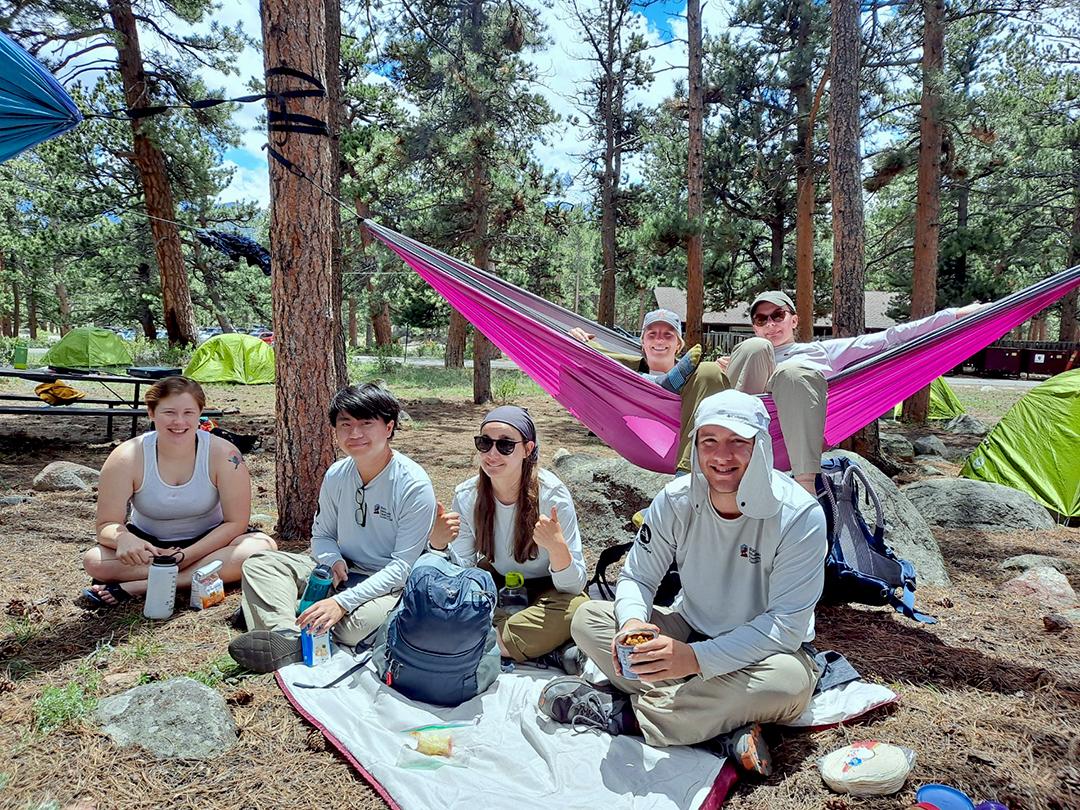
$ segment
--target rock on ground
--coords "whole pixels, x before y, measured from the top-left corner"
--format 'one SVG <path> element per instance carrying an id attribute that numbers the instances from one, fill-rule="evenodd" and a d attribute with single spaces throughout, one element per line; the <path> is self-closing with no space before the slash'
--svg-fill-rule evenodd
<path id="1" fill-rule="evenodd" d="M 1026 554 L 1008 558 L 998 565 L 1000 570 L 1026 570 L 1038 567 L 1050 567 L 1063 572 L 1073 570 L 1078 567 L 1071 561 L 1061 558 L 1035 554 Z"/>
<path id="2" fill-rule="evenodd" d="M 965 413 L 957 415 L 951 419 L 945 424 L 943 429 L 949 432 L 953 433 L 982 436 L 989 432 L 989 428 L 983 423 L 975 417 Z"/>
<path id="3" fill-rule="evenodd" d="M 35 476 L 32 486 L 35 491 L 85 491 L 96 487 L 99 477 L 99 472 L 91 468 L 70 462 L 58 461 L 49 464 Z"/>
<path id="4" fill-rule="evenodd" d="M 951 582 L 947 574 L 941 552 L 928 523 L 895 483 L 867 460 L 855 453 L 842 450 L 835 450 L 824 454 L 825 458 L 844 457 L 854 461 L 862 468 L 881 502 L 886 524 L 885 539 L 888 544 L 900 558 L 909 560 L 916 569 L 918 584 L 949 586 Z M 873 506 L 865 512 L 868 524 L 874 521 Z"/>
<path id="5" fill-rule="evenodd" d="M 929 455 L 947 458 L 948 449 L 942 440 L 936 436 L 931 435 L 918 438 L 912 444 L 914 451 L 917 455 Z"/>
<path id="6" fill-rule="evenodd" d="M 879 433 L 881 451 L 905 461 L 911 461 L 914 459 L 915 451 L 912 444 L 905 437 L 895 434 Z"/>
<path id="7" fill-rule="evenodd" d="M 598 551 L 633 539 L 634 531 L 631 520 L 634 513 L 647 507 L 655 496 L 675 476 L 643 470 L 622 459 L 606 459 L 590 454 L 571 454 L 561 449 L 553 456 L 550 468 L 566 485 L 572 494 L 584 547 Z"/>
<path id="8" fill-rule="evenodd" d="M 229 750 L 236 744 L 238 729 L 225 700 L 213 689 L 189 677 L 179 677 L 138 687 L 101 701 L 97 709 L 100 730 L 122 747 L 139 745 L 158 758 L 182 758 L 207 759 Z"/>
<path id="9" fill-rule="evenodd" d="M 24 504 L 32 502 L 33 500 L 32 496 L 20 495 L 11 495 L 0 497 L 0 505 L 5 506 L 12 506 Z"/>
<path id="10" fill-rule="evenodd" d="M 976 481 L 964 478 L 947 478 L 916 482 L 905 487 L 903 492 L 930 524 L 952 529 L 971 529 L 987 531 L 1005 531 L 1017 529 L 1052 529 L 1056 525 L 1048 510 L 1025 493 L 996 483 Z"/>
<path id="11" fill-rule="evenodd" d="M 1027 599 L 1034 599 L 1051 608 L 1062 608 L 1076 605 L 1078 598 L 1066 577 L 1054 568 L 1046 567 L 1038 567 L 1027 570 L 1024 574 L 1005 583 L 1002 587 L 1002 591 Z"/>

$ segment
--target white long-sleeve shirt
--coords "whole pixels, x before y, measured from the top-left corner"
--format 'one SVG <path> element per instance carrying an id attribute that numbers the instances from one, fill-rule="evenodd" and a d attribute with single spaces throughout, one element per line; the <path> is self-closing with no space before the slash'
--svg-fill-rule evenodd
<path id="1" fill-rule="evenodd" d="M 583 592 L 587 578 L 587 572 L 582 553 L 581 539 L 572 498 L 566 486 L 552 473 L 545 469 L 538 469 L 539 495 L 539 514 L 550 516 L 552 508 L 556 510 L 572 563 L 561 571 L 551 571 L 548 551 L 539 547 L 537 559 L 519 562 L 514 559 L 512 549 L 517 506 L 501 504 L 496 498 L 496 511 L 494 523 L 494 548 L 495 558 L 491 563 L 494 569 L 504 575 L 511 571 L 520 572 L 526 580 L 550 576 L 555 588 L 561 592 L 575 594 Z M 456 487 L 452 510 L 460 514 L 460 527 L 458 536 L 450 548 L 452 560 L 462 566 L 474 567 L 478 560 L 474 522 L 479 479 L 477 475 Z"/>
<path id="2" fill-rule="evenodd" d="M 803 366 L 821 371 L 827 379 L 859 361 L 890 348 L 926 334 L 956 320 L 957 308 L 948 308 L 925 318 L 899 324 L 880 332 L 869 333 L 849 338 L 836 338 L 808 343 L 790 343 L 774 349 L 776 364 L 793 359 Z"/>
<path id="3" fill-rule="evenodd" d="M 774 490 L 779 486 L 781 509 L 774 517 L 724 519 L 707 501 L 696 510 L 691 497 L 692 474 L 669 483 L 653 500 L 617 582 L 615 606 L 619 627 L 632 618 L 648 623 L 655 592 L 673 560 L 677 561 L 683 587 L 673 607 L 697 631 L 708 639 L 692 643 L 704 679 L 743 669 L 779 652 L 792 652 L 814 637 L 814 609 L 822 593 L 827 546 L 825 517 L 816 500 L 786 475 L 772 471 Z"/>
<path id="4" fill-rule="evenodd" d="M 316 562 L 330 566 L 341 559 L 369 575 L 357 584 L 342 590 L 333 597 L 345 611 L 350 612 L 363 603 L 403 588 L 413 564 L 426 547 L 434 521 L 436 500 L 430 479 L 421 466 L 395 450 L 387 466 L 364 486 L 352 458 L 339 460 L 326 471 L 320 491 L 318 510 L 313 521 L 311 553 Z M 365 525 L 361 527 L 357 519 L 357 490 L 363 486 L 367 515 Z"/>

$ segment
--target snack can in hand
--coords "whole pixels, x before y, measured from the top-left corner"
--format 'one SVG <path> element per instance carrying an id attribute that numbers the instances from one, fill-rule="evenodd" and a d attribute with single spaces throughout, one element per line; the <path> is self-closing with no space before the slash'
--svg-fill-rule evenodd
<path id="1" fill-rule="evenodd" d="M 618 658 L 622 672 L 622 677 L 629 679 L 639 679 L 638 675 L 631 671 L 630 655 L 638 645 L 657 638 L 657 632 L 649 629 L 637 629 L 620 634 L 616 642 L 616 647 Z"/>

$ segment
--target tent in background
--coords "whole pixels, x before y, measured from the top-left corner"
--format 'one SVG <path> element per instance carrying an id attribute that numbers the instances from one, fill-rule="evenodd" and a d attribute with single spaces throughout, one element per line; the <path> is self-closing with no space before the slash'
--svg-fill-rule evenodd
<path id="1" fill-rule="evenodd" d="M 1027 493 L 1057 514 L 1071 519 L 1080 516 L 1080 368 L 1054 376 L 1030 391 L 1016 403 L 971 454 L 961 472 L 964 477 L 1002 484 Z"/>
<path id="2" fill-rule="evenodd" d="M 129 349 L 117 335 L 109 330 L 90 327 L 79 327 L 70 331 L 43 356 L 43 364 L 55 367 L 82 368 L 93 368 L 109 366 L 130 366 L 133 361 Z"/>
<path id="3" fill-rule="evenodd" d="M 952 390 L 943 377 L 938 377 L 930 384 L 930 398 L 928 420 L 948 420 L 965 413 L 965 410 Z M 902 407 L 902 402 L 893 409 L 891 416 L 895 419 L 899 418 Z"/>
<path id="4" fill-rule="evenodd" d="M 260 339 L 250 335 L 233 333 L 219 335 L 211 338 L 197 348 L 184 371 L 184 375 L 199 382 L 229 382 L 243 384 L 262 384 L 273 383 L 275 379 L 275 362 L 273 349 Z"/>

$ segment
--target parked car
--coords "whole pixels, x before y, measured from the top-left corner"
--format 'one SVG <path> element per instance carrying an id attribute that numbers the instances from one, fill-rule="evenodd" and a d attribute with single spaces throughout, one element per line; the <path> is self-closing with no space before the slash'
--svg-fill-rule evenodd
<path id="1" fill-rule="evenodd" d="M 273 332 L 269 331 L 252 332 L 257 337 L 269 345 L 273 346 L 275 337 Z"/>

